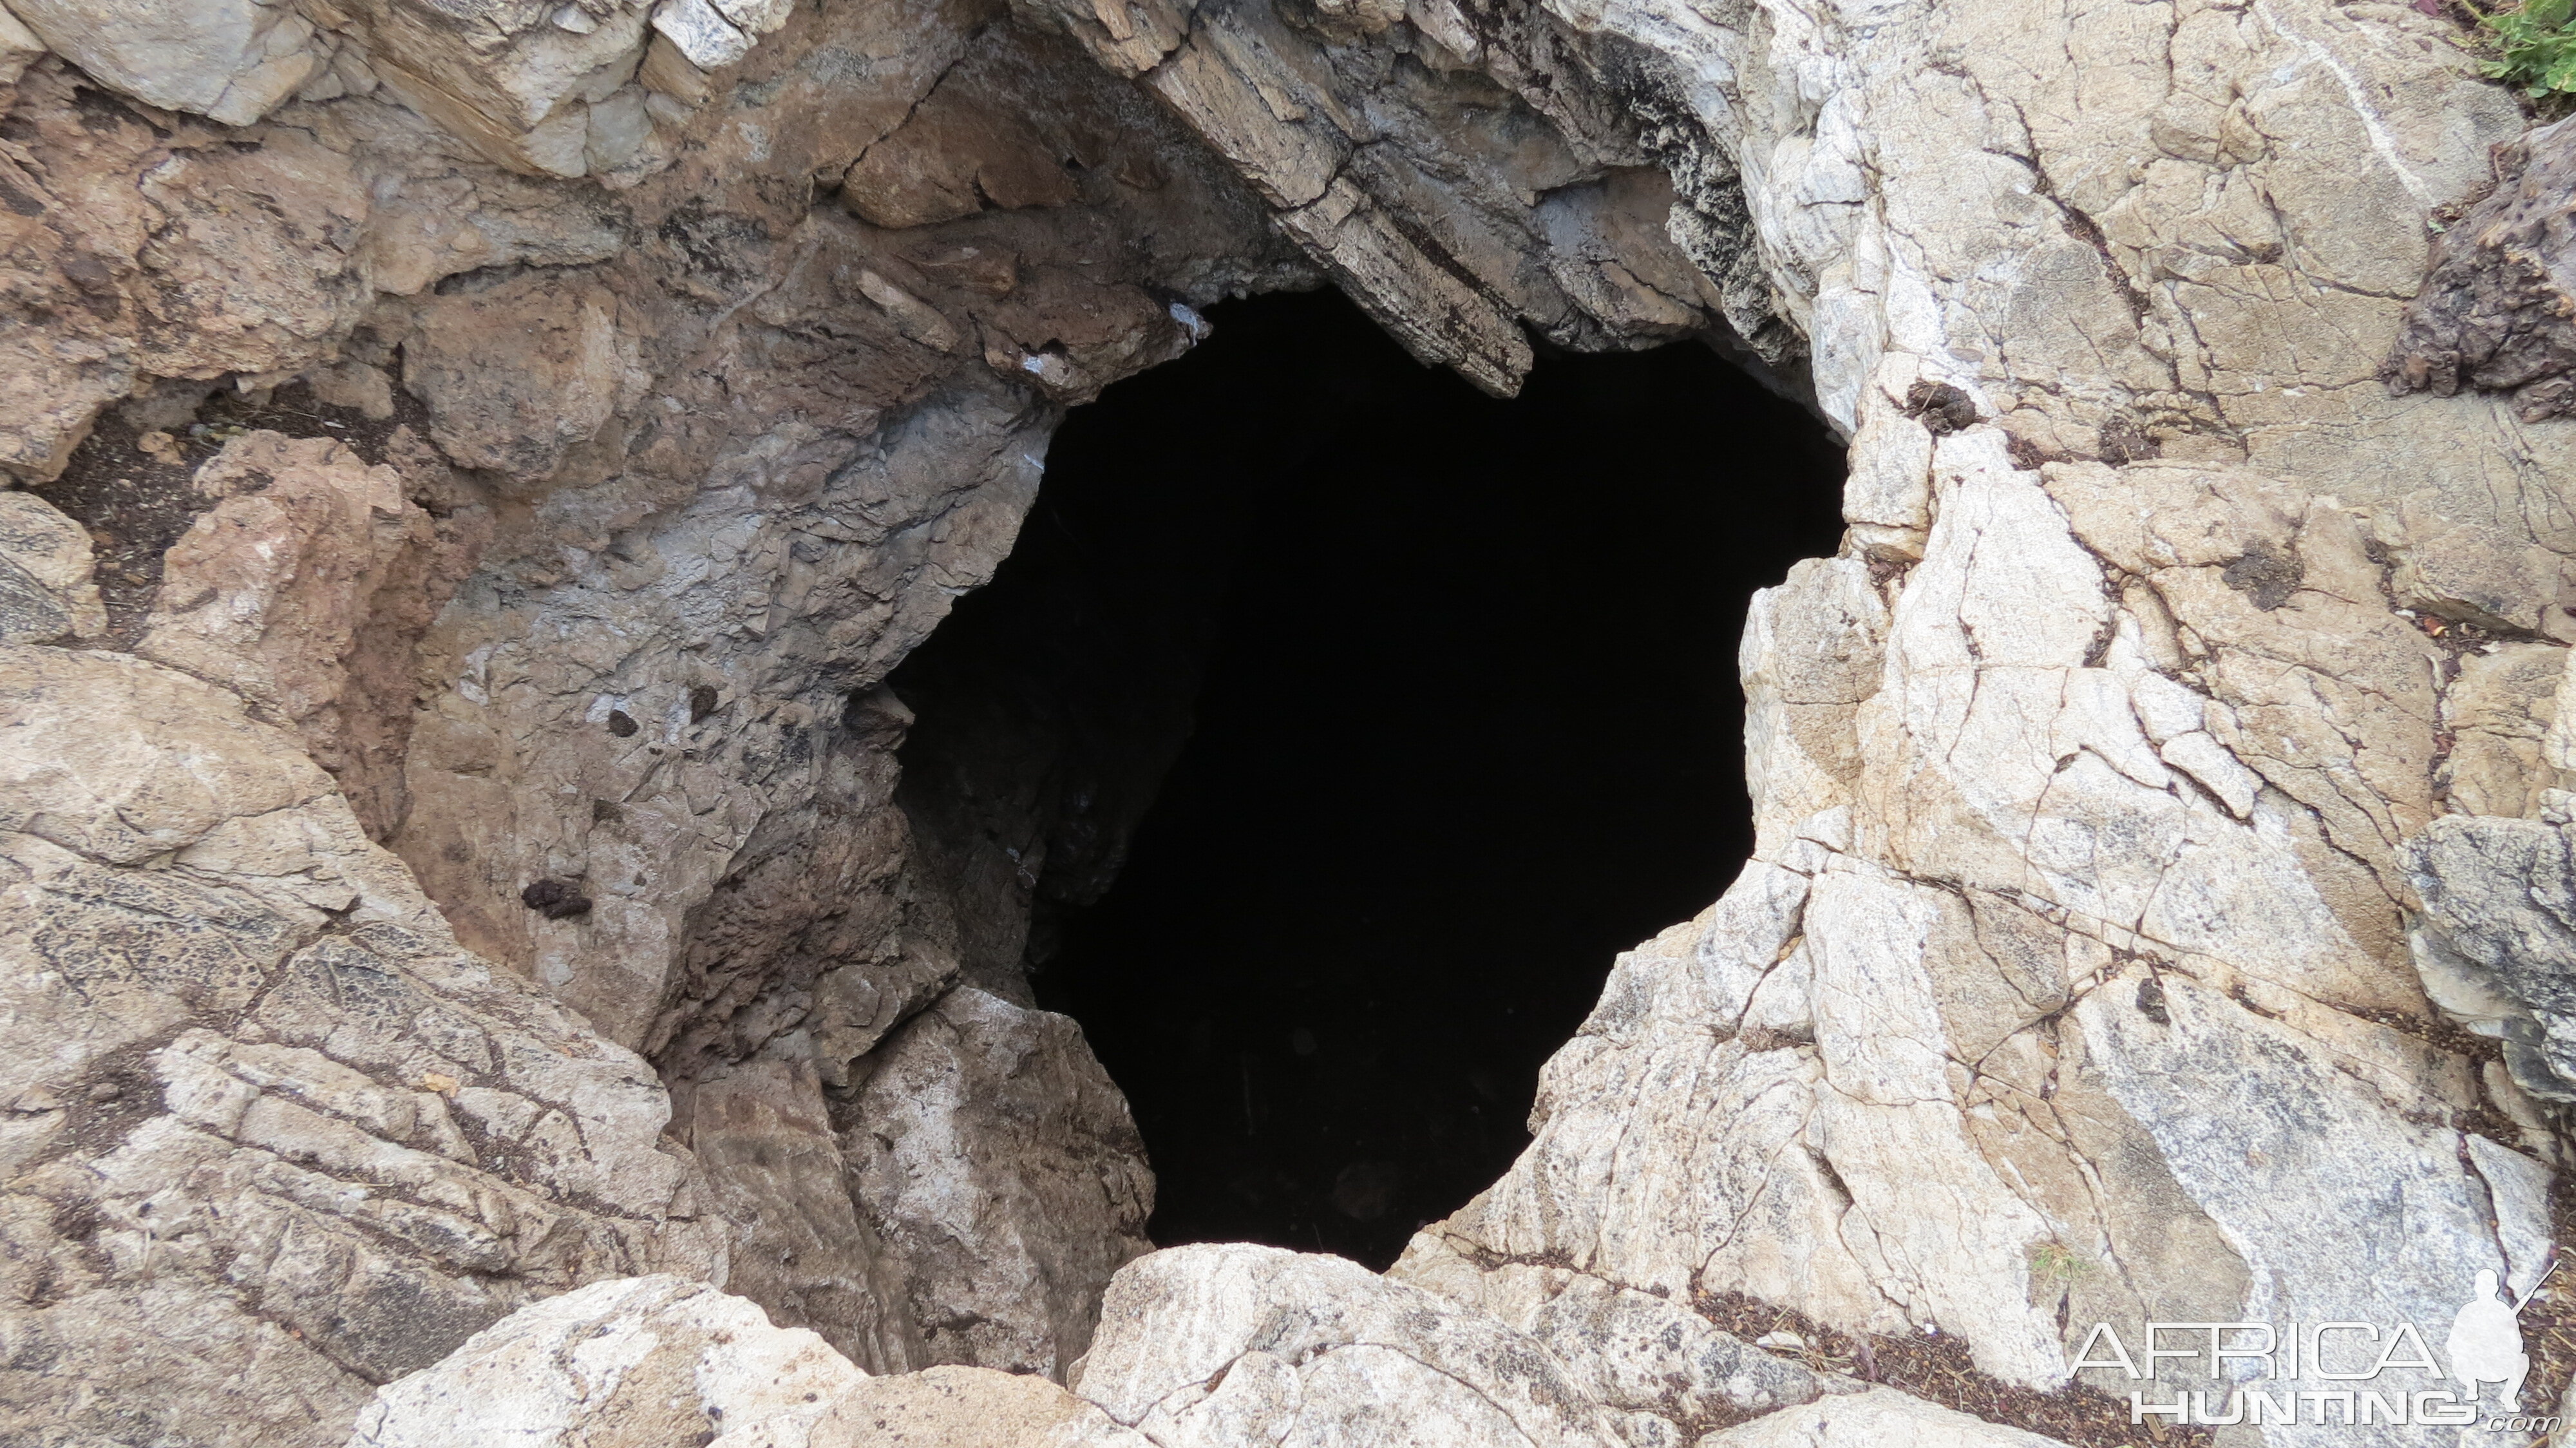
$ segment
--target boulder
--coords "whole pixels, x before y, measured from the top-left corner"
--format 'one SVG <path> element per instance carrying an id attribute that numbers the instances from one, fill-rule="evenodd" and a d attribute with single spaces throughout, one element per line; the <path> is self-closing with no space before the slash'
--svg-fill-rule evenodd
<path id="1" fill-rule="evenodd" d="M 384 1386 L 360 1414 L 345 1448 L 448 1448 L 467 1443 L 506 1443 L 536 1448 L 648 1448 L 687 1443 L 794 1448 L 815 1441 L 802 1436 L 848 1394 L 866 1385 L 866 1375 L 808 1330 L 774 1328 L 755 1303 L 669 1274 L 604 1281 L 525 1307 L 467 1340 L 445 1359 Z"/>

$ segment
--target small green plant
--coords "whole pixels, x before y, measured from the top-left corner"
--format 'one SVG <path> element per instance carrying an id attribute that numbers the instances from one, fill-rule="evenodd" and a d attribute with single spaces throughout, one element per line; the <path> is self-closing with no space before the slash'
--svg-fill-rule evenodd
<path id="1" fill-rule="evenodd" d="M 2045 1281 L 2063 1282 L 2070 1285 L 2094 1271 L 2093 1263 L 2070 1248 L 2055 1242 L 2044 1242 L 2030 1249 L 2030 1265 L 2033 1276 Z"/>
<path id="2" fill-rule="evenodd" d="M 2523 0 L 2521 4 L 2481 15 L 2482 24 L 2493 34 L 2500 54 L 2485 67 L 2490 76 L 2517 85 L 2535 98 L 2576 92 L 2576 0 Z"/>

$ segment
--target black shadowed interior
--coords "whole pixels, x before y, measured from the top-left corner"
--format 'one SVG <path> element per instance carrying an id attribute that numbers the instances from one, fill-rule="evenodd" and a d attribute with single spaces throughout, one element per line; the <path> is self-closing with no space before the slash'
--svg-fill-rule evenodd
<path id="1" fill-rule="evenodd" d="M 1413 361 L 1337 292 L 1228 303 L 1208 343 L 1072 412 L 1050 449 L 1042 493 L 1008 561 L 891 680 L 917 718 L 904 752 L 906 809 L 959 905 L 970 977 L 1075 1017 L 1131 1102 L 1159 1180 L 1155 1241 L 1254 1240 L 1388 1264 L 1411 1234 L 1489 1184 L 1522 1148 L 1538 1070 L 1590 1010 L 1613 955 L 1712 902 L 1750 849 L 1734 656 L 1749 594 L 1837 544 L 1841 451 L 1818 421 L 1694 342 L 1640 354 L 1543 359 L 1520 398 L 1501 402 Z"/>

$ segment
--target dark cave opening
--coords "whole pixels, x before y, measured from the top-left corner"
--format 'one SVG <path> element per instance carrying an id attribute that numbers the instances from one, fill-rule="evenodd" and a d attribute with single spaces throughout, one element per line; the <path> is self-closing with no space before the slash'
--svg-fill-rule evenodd
<path id="1" fill-rule="evenodd" d="M 1539 1068 L 1589 1012 L 1614 955 L 1715 900 L 1751 847 L 1734 658 L 1749 593 L 1838 543 L 1841 451 L 1818 421 L 1694 342 L 1636 354 L 1545 358 L 1518 399 L 1500 402 L 1410 358 L 1337 292 L 1227 303 L 1209 342 L 1073 411 L 1051 445 L 1041 495 L 995 581 L 968 597 L 890 681 L 917 717 L 903 751 L 905 810 L 959 909 L 969 978 L 1074 1017 L 1131 1103 L 1159 1182 L 1154 1241 L 1253 1240 L 1389 1264 L 1413 1231 L 1463 1205 L 1521 1151 Z"/>

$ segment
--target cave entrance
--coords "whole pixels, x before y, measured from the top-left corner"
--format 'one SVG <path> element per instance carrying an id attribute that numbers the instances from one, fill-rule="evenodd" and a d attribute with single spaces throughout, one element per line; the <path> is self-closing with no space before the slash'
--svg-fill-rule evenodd
<path id="1" fill-rule="evenodd" d="M 1749 594 L 1837 544 L 1841 449 L 1812 417 L 1699 346 L 1542 360 L 1519 399 L 1498 401 L 1411 359 L 1339 294 L 1325 291 L 1220 306 L 1211 341 L 1073 411 L 1051 445 L 1043 489 L 1009 559 L 891 679 L 917 717 L 904 751 L 903 801 L 923 854 L 954 896 L 971 980 L 1074 1017 L 1131 1103 L 1159 1182 L 1154 1241 L 1253 1240 L 1389 1264 L 1410 1234 L 1491 1183 L 1523 1147 L 1539 1067 L 1589 1012 L 1615 953 L 1707 906 L 1751 848 L 1734 656 Z"/>

